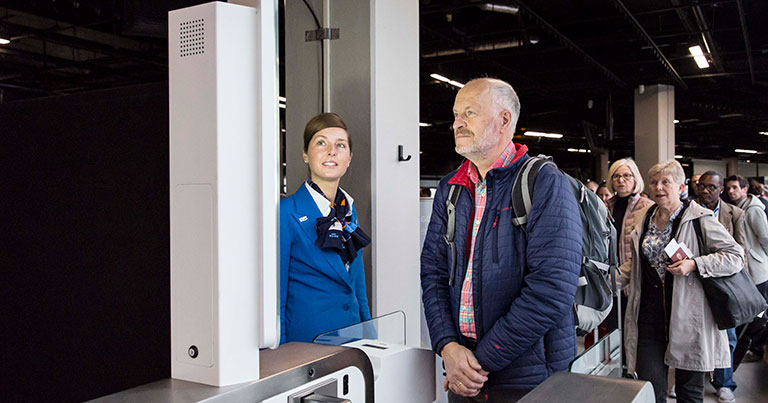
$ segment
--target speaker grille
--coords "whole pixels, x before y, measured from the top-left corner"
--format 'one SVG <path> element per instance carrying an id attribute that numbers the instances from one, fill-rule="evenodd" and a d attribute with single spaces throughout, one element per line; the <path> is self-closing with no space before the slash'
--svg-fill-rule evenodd
<path id="1" fill-rule="evenodd" d="M 179 23 L 180 56 L 185 57 L 202 54 L 204 54 L 205 50 L 204 44 L 205 40 L 205 32 L 204 19 L 196 19 L 194 20 L 186 21 Z"/>

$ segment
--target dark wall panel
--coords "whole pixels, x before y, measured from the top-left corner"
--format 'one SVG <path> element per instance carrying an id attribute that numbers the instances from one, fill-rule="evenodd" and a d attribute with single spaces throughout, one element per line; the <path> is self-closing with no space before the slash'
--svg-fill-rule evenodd
<path id="1" fill-rule="evenodd" d="M 162 83 L 0 105 L 0 250 L 0 264 L 2 271 L 2 339 L 3 371 L 0 393 L 2 401 L 82 401 L 170 376 L 170 324 L 168 158 L 168 108 L 167 83 Z"/>

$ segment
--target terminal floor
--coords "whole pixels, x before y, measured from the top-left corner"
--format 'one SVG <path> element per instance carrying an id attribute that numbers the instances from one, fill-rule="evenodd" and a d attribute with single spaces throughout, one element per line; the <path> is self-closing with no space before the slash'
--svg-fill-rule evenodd
<path id="1" fill-rule="evenodd" d="M 734 375 L 735 382 L 738 386 L 734 393 L 737 403 L 768 403 L 768 361 L 748 363 L 742 363 Z M 707 384 L 705 388 L 705 403 L 717 403 L 718 401 L 715 390 L 711 385 Z M 675 398 L 669 398 L 668 402 L 676 402 Z"/>
<path id="2" fill-rule="evenodd" d="M 765 360 L 760 362 L 748 363 L 742 363 L 734 375 L 735 381 L 738 386 L 734 393 L 737 403 L 768 403 L 768 355 L 766 355 Z M 718 401 L 714 388 L 706 381 L 704 403 L 717 403 Z M 580 355 L 584 350 L 584 342 L 582 337 L 578 337 L 578 351 Z M 673 403 L 677 400 L 673 398 L 669 398 L 668 402 Z M 670 384 L 675 379 L 671 377 Z"/>

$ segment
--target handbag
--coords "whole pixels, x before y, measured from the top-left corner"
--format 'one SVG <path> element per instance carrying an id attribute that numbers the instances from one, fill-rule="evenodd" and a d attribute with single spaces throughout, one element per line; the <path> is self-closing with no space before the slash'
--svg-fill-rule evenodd
<path id="1" fill-rule="evenodd" d="M 747 270 L 743 268 L 738 272 L 729 276 L 719 277 L 702 277 L 699 272 L 695 270 L 701 281 L 709 305 L 713 314 L 717 327 L 721 330 L 730 329 L 750 322 L 768 307 L 767 303 L 757 288 Z M 706 246 L 706 241 L 703 236 L 699 219 L 694 219 L 693 223 L 699 245 L 700 255 L 709 250 Z"/>

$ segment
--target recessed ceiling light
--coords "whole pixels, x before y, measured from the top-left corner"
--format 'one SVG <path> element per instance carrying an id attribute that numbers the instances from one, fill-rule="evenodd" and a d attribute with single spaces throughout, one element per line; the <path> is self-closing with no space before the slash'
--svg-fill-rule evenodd
<path id="1" fill-rule="evenodd" d="M 768 137 L 768 131 L 760 131 L 759 134 L 763 135 L 767 135 Z"/>
<path id="2" fill-rule="evenodd" d="M 427 123 L 419 122 L 419 126 L 422 127 L 429 127 L 433 125 L 431 123 Z"/>
<path id="3" fill-rule="evenodd" d="M 684 157 L 681 155 L 674 155 L 674 158 L 677 159 L 681 159 Z"/>
<path id="4" fill-rule="evenodd" d="M 543 137 L 548 138 L 559 139 L 563 137 L 563 134 L 557 133 L 548 133 L 533 131 L 527 131 L 523 133 L 525 136 L 538 137 Z"/>
<path id="5" fill-rule="evenodd" d="M 10 40 L 9 39 L 1 38 L 0 39 L 0 45 L 5 45 L 10 44 Z"/>
<path id="6" fill-rule="evenodd" d="M 708 68 L 709 64 L 700 46 L 696 45 L 689 48 L 689 51 L 694 58 L 696 63 L 700 69 Z"/>
<path id="7" fill-rule="evenodd" d="M 677 119 L 674 119 L 673 122 L 675 124 L 677 124 L 681 122 Z"/>
<path id="8" fill-rule="evenodd" d="M 756 150 L 742 149 L 735 149 L 734 151 L 737 153 L 753 154 L 757 154 L 758 153 Z"/>
<path id="9" fill-rule="evenodd" d="M 429 76 L 439 81 L 444 82 L 457 87 L 459 88 L 463 88 L 464 84 L 454 80 L 452 80 L 444 76 L 440 75 L 436 73 L 434 73 Z"/>

